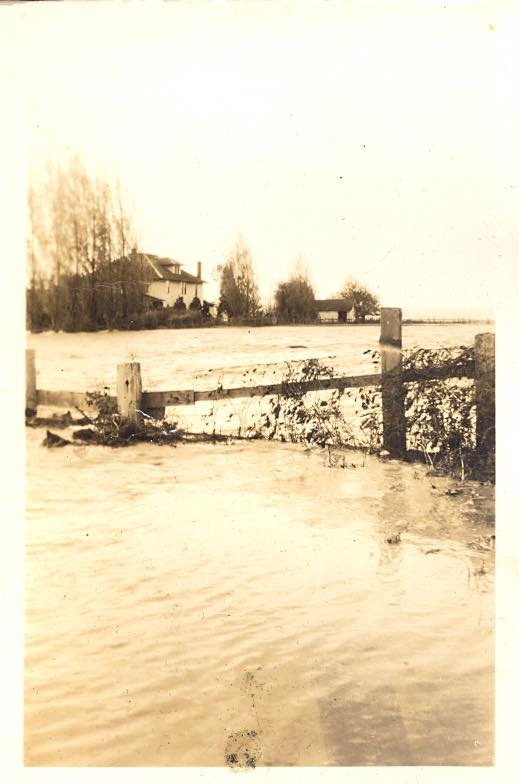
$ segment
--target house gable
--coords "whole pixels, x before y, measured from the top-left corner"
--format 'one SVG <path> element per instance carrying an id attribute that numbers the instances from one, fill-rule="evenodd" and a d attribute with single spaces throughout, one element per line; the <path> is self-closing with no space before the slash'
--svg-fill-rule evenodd
<path id="1" fill-rule="evenodd" d="M 153 254 L 139 253 L 134 257 L 148 265 L 151 279 L 148 285 L 147 295 L 155 304 L 160 300 L 165 307 L 172 307 L 179 297 L 183 298 L 187 307 L 196 296 L 201 302 L 203 298 L 203 285 L 206 281 L 202 280 L 201 263 L 197 263 L 197 274 L 194 275 L 184 270 L 181 263 L 174 259 L 167 257 L 160 257 Z"/>

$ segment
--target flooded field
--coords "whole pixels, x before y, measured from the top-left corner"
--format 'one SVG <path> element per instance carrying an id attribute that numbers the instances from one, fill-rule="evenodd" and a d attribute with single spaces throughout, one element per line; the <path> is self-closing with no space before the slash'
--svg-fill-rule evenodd
<path id="1" fill-rule="evenodd" d="M 25 762 L 34 766 L 305 765 L 490 765 L 493 759 L 494 531 L 493 487 L 467 483 L 459 489 L 450 480 L 428 477 L 423 468 L 347 452 L 345 468 L 331 467 L 326 452 L 295 445 L 262 442 L 164 447 L 143 444 L 127 449 L 75 446 L 45 451 L 40 430 L 27 430 L 27 460 L 25 716 Z M 332 362 L 353 371 L 363 364 L 362 350 L 377 346 L 377 327 L 322 327 L 30 336 L 27 344 L 37 350 L 39 387 L 84 390 L 103 384 L 114 385 L 116 361 L 141 360 L 145 388 L 208 387 L 223 375 L 229 385 L 250 365 L 306 356 L 337 356 Z M 403 331 L 406 346 L 468 343 L 487 326 L 466 325 L 453 327 L 413 327 Z M 400 532 L 400 543 L 387 542 Z"/>
<path id="2" fill-rule="evenodd" d="M 44 333 L 27 336 L 27 347 L 36 349 L 38 377 L 41 388 L 86 391 L 105 385 L 115 392 L 117 362 L 140 361 L 144 389 L 213 388 L 215 383 L 221 382 L 228 386 L 240 386 L 243 382 L 243 373 L 255 367 L 260 376 L 269 379 L 274 367 L 283 366 L 286 361 L 316 357 L 348 373 L 361 372 L 374 372 L 369 356 L 363 354 L 364 350 L 378 348 L 379 325 L 307 326 L 252 328 L 248 327 L 142 331 L 138 332 L 58 333 Z M 403 327 L 403 347 L 422 346 L 431 348 L 442 345 L 470 345 L 476 333 L 494 330 L 490 325 L 461 324 L 456 325 L 416 325 Z"/>

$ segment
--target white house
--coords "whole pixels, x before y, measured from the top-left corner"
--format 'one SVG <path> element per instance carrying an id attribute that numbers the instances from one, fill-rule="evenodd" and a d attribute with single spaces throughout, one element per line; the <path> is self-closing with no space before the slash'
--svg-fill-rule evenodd
<path id="1" fill-rule="evenodd" d="M 352 301 L 344 299 L 330 299 L 326 300 L 316 300 L 315 305 L 318 315 L 318 320 L 322 322 L 334 322 L 345 323 L 348 321 L 354 321 L 355 317 L 355 309 Z"/>
<path id="2" fill-rule="evenodd" d="M 151 276 L 147 294 L 151 304 L 157 307 L 164 307 L 173 306 L 179 297 L 182 297 L 187 308 L 196 296 L 202 305 L 203 302 L 203 284 L 206 282 L 202 279 L 201 262 L 197 262 L 197 273 L 194 275 L 184 270 L 181 264 L 176 260 L 165 257 L 159 257 L 152 254 L 138 253 L 139 260 L 149 265 Z"/>

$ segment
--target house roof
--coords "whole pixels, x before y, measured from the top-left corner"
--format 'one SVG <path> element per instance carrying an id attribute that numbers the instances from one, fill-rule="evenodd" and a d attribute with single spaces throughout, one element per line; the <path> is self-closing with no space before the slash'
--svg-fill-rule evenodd
<path id="1" fill-rule="evenodd" d="M 155 274 L 155 280 L 161 280 L 191 283 L 204 283 L 207 282 L 198 277 L 189 273 L 182 269 L 182 264 L 174 259 L 166 257 L 160 257 L 153 254 L 139 253 L 134 255 L 138 260 L 147 261 Z M 178 273 L 173 271 L 175 266 L 181 269 Z"/>
<path id="2" fill-rule="evenodd" d="M 327 299 L 323 300 L 316 300 L 315 303 L 316 310 L 319 312 L 342 312 L 351 310 L 353 307 L 353 301 L 350 299 Z"/>

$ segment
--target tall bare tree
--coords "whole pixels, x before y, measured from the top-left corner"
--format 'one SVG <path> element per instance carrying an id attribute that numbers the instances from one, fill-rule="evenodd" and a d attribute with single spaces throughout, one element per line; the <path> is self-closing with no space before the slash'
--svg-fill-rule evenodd
<path id="1" fill-rule="evenodd" d="M 78 329 L 116 326 L 121 319 L 128 317 L 129 301 L 132 307 L 142 306 L 146 284 L 138 263 L 133 264 L 127 259 L 128 249 L 137 245 L 130 212 L 126 207 L 120 182 L 113 187 L 107 180 L 90 176 L 79 157 L 75 156 L 65 165 L 49 164 L 43 181 L 32 185 L 29 191 L 29 219 L 28 266 L 30 270 L 30 287 L 28 301 L 29 322 L 34 321 L 37 315 L 34 309 L 37 279 L 43 288 L 51 326 L 55 329 Z M 133 293 L 128 297 L 128 289 Z"/>
<path id="2" fill-rule="evenodd" d="M 261 312 L 261 303 L 253 263 L 251 252 L 244 239 L 240 236 L 237 240 L 225 263 L 218 268 L 220 280 L 220 311 L 225 311 L 230 317 L 247 318 L 253 318 Z"/>

